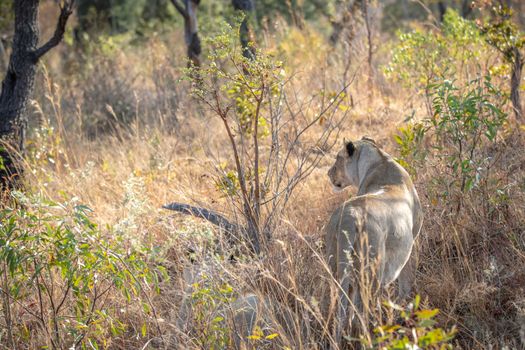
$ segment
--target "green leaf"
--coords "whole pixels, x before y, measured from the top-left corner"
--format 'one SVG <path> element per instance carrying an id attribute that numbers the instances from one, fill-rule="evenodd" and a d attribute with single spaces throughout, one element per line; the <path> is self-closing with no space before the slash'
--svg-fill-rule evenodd
<path id="1" fill-rule="evenodd" d="M 271 340 L 279 336 L 279 334 L 277 333 L 273 333 L 271 334 L 266 336 L 265 339 L 270 340 Z"/>
<path id="2" fill-rule="evenodd" d="M 419 320 L 423 320 L 430 319 L 437 315 L 439 313 L 439 309 L 435 309 L 431 310 L 420 310 L 415 312 L 415 313 Z"/>
<path id="3" fill-rule="evenodd" d="M 219 323 L 223 321 L 224 319 L 223 317 L 219 316 L 215 317 L 212 321 L 212 323 Z"/>
<path id="4" fill-rule="evenodd" d="M 413 304 L 414 304 L 414 310 L 418 310 L 419 308 L 421 298 L 419 294 L 416 294 Z"/>

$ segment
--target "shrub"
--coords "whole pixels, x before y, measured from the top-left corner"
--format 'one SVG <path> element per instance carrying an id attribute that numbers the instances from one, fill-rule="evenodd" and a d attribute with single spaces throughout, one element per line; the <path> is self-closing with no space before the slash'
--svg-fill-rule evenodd
<path id="1" fill-rule="evenodd" d="M 441 195 L 447 196 L 455 192 L 463 193 L 468 192 L 478 185 L 494 160 L 484 150 L 488 144 L 496 143 L 496 138 L 507 119 L 507 115 L 502 109 L 506 99 L 502 92 L 492 84 L 491 76 L 469 81 L 462 89 L 454 81 L 446 80 L 441 80 L 428 87 L 432 103 L 431 108 L 433 116 L 400 128 L 400 134 L 395 137 L 401 155 L 400 162 L 404 165 L 415 164 L 407 168 L 412 172 L 416 172 L 415 167 L 421 167 L 427 158 L 432 158 L 446 165 L 447 171 L 433 180 L 440 183 L 442 191 Z"/>
<path id="2" fill-rule="evenodd" d="M 437 326 L 437 322 L 435 319 L 440 310 L 436 309 L 422 309 L 420 306 L 420 296 L 417 295 L 414 301 L 404 308 L 392 303 L 388 303 L 387 306 L 397 311 L 400 318 L 400 322 L 396 324 L 378 326 L 373 330 L 374 336 L 371 344 L 363 343 L 367 350 L 393 350 L 416 349 L 426 350 L 427 349 L 452 349 L 450 342 L 454 337 L 456 330 L 454 327 L 447 331 Z"/>
<path id="3" fill-rule="evenodd" d="M 219 178 L 215 185 L 234 203 L 233 208 L 241 208 L 238 217 L 242 217 L 244 222 L 238 225 L 247 236 L 248 245 L 256 252 L 260 251 L 264 242 L 268 240 L 295 187 L 311 173 L 322 157 L 322 152 L 330 149 L 334 143 L 330 138 L 338 132 L 341 121 L 346 114 L 346 108 L 340 117 L 343 92 L 334 94 L 326 104 L 319 103 L 320 109 L 311 116 L 304 116 L 289 99 L 295 93 L 288 94 L 288 86 L 294 77 L 288 78 L 282 62 L 262 51 L 258 51 L 253 59 L 244 57 L 237 38 L 239 29 L 224 23 L 216 36 L 205 40 L 209 62 L 198 68 L 190 68 L 186 75 L 193 85 L 192 93 L 200 102 L 211 110 L 221 121 L 228 139 L 230 155 L 234 165 L 229 167 L 227 162 L 218 166 Z M 318 127 L 322 130 L 315 136 L 311 135 L 311 130 Z"/>
<path id="4" fill-rule="evenodd" d="M 1 213 L 0 236 L 0 271 L 2 282 L 3 315 L 7 326 L 8 341 L 14 349 L 17 342 L 32 343 L 39 347 L 46 346 L 50 348 L 107 347 L 114 341 L 129 334 L 135 329 L 141 329 L 140 337 L 145 337 L 149 326 L 146 315 L 155 314 L 147 295 L 153 290 L 158 290 L 163 269 L 159 267 L 151 268 L 144 260 L 141 252 L 127 247 L 122 237 L 110 231 L 105 234 L 89 217 L 90 209 L 73 201 L 58 203 L 41 198 L 30 198 L 18 193 L 12 193 L 19 205 L 4 208 Z M 34 327 L 45 329 L 46 339 L 31 339 Z M 141 315 L 142 323 L 137 324 L 128 317 L 134 313 Z M 143 307 L 134 308 L 135 303 Z"/>
<path id="5" fill-rule="evenodd" d="M 386 67 L 385 72 L 389 77 L 419 91 L 424 91 L 426 106 L 426 118 L 415 113 L 407 119 L 412 122 L 399 128 L 399 134 L 395 137 L 400 154 L 400 162 L 414 175 L 418 174 L 416 169 L 435 161 L 446 166 L 446 171 L 433 179 L 441 196 L 466 193 L 473 189 L 485 175 L 493 160 L 485 151 L 487 146 L 496 142 L 496 138 L 507 119 L 507 115 L 503 110 L 508 97 L 493 80 L 493 76 L 502 72 L 495 62 L 486 61 L 482 66 L 480 61 L 491 48 L 483 40 L 480 30 L 474 22 L 464 19 L 451 9 L 445 15 L 441 30 L 423 30 L 419 29 L 399 35 L 400 42 L 394 49 L 391 63 Z"/>
<path id="6" fill-rule="evenodd" d="M 191 295 L 191 301 L 193 320 L 193 330 L 196 336 L 196 340 L 202 348 L 211 349 L 221 349 L 226 347 L 231 344 L 230 331 L 224 317 L 220 314 L 220 310 L 235 300 L 235 296 L 232 286 L 225 282 L 221 283 L 211 281 L 204 275 L 201 280 L 192 284 L 193 291 Z"/>
<path id="7" fill-rule="evenodd" d="M 444 17 L 441 30 L 430 30 L 416 29 L 407 33 L 398 33 L 399 43 L 394 46 L 391 62 L 384 69 L 385 74 L 391 79 L 399 82 L 415 91 L 424 91 L 426 95 L 430 94 L 429 88 L 433 81 L 450 77 L 456 75 L 462 77 L 468 76 L 467 71 L 472 67 L 479 73 L 482 66 L 481 61 L 485 56 L 487 48 L 475 23 L 461 17 L 453 10 L 449 9 Z"/>

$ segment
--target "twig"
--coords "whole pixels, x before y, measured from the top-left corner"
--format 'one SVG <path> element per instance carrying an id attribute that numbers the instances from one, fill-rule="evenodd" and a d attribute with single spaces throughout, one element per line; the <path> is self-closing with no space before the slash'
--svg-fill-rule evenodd
<path id="1" fill-rule="evenodd" d="M 16 348 L 12 331 L 12 317 L 10 303 L 10 296 L 8 292 L 5 292 L 5 295 L 3 299 L 4 303 L 4 314 L 6 321 L 6 327 L 7 329 L 8 341 L 14 350 Z M 4 289 L 8 291 L 8 274 L 7 270 L 8 270 L 6 261 L 4 263 L 4 269 L 3 273 L 4 281 Z"/>
<path id="2" fill-rule="evenodd" d="M 264 91 L 265 87 L 263 82 L 260 90 L 261 92 L 260 96 L 257 99 L 257 103 L 256 112 L 254 118 L 253 145 L 254 143 L 254 179 L 255 177 L 254 201 L 256 225 L 259 226 L 260 212 L 260 189 L 259 166 L 259 159 L 258 128 L 258 124 L 260 115 L 260 111 L 262 103 L 264 96 Z"/>

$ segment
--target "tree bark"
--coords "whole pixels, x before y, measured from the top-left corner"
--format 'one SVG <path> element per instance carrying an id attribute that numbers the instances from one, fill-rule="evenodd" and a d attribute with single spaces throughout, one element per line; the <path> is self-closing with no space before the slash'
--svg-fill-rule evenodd
<path id="1" fill-rule="evenodd" d="M 462 1 L 461 10 L 461 14 L 463 18 L 467 18 L 472 12 L 473 11 L 472 0 L 464 0 Z"/>
<path id="2" fill-rule="evenodd" d="M 38 16 L 39 0 L 16 0 L 14 4 L 15 18 L 15 26 L 12 49 L 6 74 L 2 84 L 0 96 L 0 185 L 4 188 L 11 188 L 15 186 L 23 169 L 17 165 L 17 158 L 24 155 L 24 146 L 28 120 L 26 109 L 29 99 L 33 92 L 36 69 L 39 59 L 62 40 L 68 18 L 72 12 L 72 1 L 67 1 L 62 5 L 60 14 L 54 35 L 49 41 L 39 48 L 37 47 L 39 39 Z"/>
<path id="3" fill-rule="evenodd" d="M 244 18 L 241 24 L 239 33 L 243 56 L 251 60 L 255 59 L 255 49 L 250 44 L 250 42 L 254 42 L 253 34 L 249 26 L 249 22 L 250 18 L 253 14 L 255 8 L 254 4 L 252 0 L 232 0 L 232 4 L 235 10 L 242 11 Z"/>
<path id="4" fill-rule="evenodd" d="M 447 9 L 447 5 L 442 1 L 440 1 L 437 3 L 439 15 L 439 19 L 441 23 L 443 22 L 445 14 Z"/>
<path id="5" fill-rule="evenodd" d="M 200 67 L 201 42 L 198 33 L 197 8 L 201 0 L 184 0 L 184 6 L 180 4 L 178 0 L 171 0 L 172 3 L 184 19 L 185 35 L 185 41 L 187 48 L 188 66 Z"/>
<path id="6" fill-rule="evenodd" d="M 0 39 L 0 69 L 3 70 L 7 70 L 7 58 L 6 51 L 3 44 L 1 37 Z"/>

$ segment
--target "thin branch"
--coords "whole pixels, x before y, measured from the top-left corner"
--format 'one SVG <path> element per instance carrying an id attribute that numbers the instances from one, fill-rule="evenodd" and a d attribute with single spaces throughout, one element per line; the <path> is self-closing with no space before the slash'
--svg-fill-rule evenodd
<path id="1" fill-rule="evenodd" d="M 61 308 L 64 304 L 71 288 L 72 283 L 69 279 L 68 281 L 66 291 L 65 291 L 63 296 L 62 299 L 59 304 L 56 308 L 56 309 L 55 313 L 58 315 Z"/>
<path id="2" fill-rule="evenodd" d="M 8 280 L 7 264 L 8 263 L 4 262 L 4 269 L 2 274 L 4 278 L 3 283 L 4 284 L 1 289 L 5 294 L 3 299 L 4 305 L 4 310 L 3 310 L 6 323 L 6 327 L 7 331 L 8 341 L 13 348 L 15 348 L 15 343 L 13 335 L 13 330 L 12 317 L 10 301 L 10 293 L 3 291 L 8 289 L 9 285 Z"/>
<path id="3" fill-rule="evenodd" d="M 97 286 L 98 285 L 94 284 L 94 296 L 92 304 L 91 303 L 91 308 L 89 316 L 86 322 L 85 323 L 86 326 L 89 326 L 91 323 L 95 309 L 98 298 L 99 298 Z M 79 346 L 89 330 L 90 329 L 86 328 L 86 331 L 79 336 L 75 343 L 74 349 L 75 348 Z M 109 290 L 109 289 L 110 288 L 106 289 Z"/>
<path id="4" fill-rule="evenodd" d="M 258 125 L 259 120 L 260 116 L 260 111 L 264 96 L 264 92 L 265 86 L 264 87 L 264 80 L 260 90 L 261 93 L 259 98 L 257 98 L 257 103 L 256 112 L 254 118 L 253 142 L 254 148 L 254 180 L 255 178 L 254 200 L 256 221 L 256 225 L 259 226 L 260 208 L 260 189 L 259 166 L 259 162 Z"/>
<path id="5" fill-rule="evenodd" d="M 373 52 L 372 41 L 372 31 L 369 17 L 367 0 L 362 0 L 362 14 L 365 22 L 366 28 L 367 37 L 368 51 L 368 56 L 367 60 L 368 64 L 368 94 L 369 102 L 371 102 L 372 94 L 373 69 L 372 64 L 372 56 Z"/>
<path id="6" fill-rule="evenodd" d="M 75 0 L 65 0 L 60 7 L 60 14 L 57 23 L 55 31 L 52 37 L 43 45 L 39 48 L 34 51 L 35 60 L 38 60 L 50 50 L 59 44 L 62 40 L 64 35 L 67 22 L 69 18 L 72 13 Z"/>

